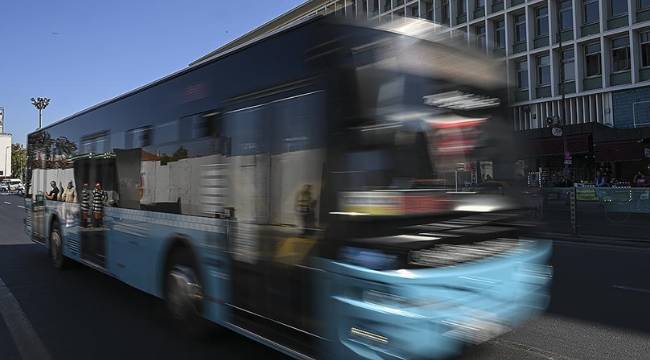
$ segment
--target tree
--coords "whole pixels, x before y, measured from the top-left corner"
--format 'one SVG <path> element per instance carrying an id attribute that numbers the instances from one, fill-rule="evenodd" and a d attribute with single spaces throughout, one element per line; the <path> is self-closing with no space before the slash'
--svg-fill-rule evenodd
<path id="1" fill-rule="evenodd" d="M 27 163 L 27 152 L 23 145 L 17 143 L 12 145 L 11 162 L 11 166 L 13 177 L 24 179 L 25 172 Z"/>

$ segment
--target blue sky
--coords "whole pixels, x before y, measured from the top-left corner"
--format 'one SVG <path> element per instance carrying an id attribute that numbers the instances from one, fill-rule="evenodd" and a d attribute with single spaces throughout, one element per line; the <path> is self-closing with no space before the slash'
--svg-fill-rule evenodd
<path id="1" fill-rule="evenodd" d="M 5 108 L 5 131 L 14 134 L 14 142 L 25 143 L 26 134 L 37 128 L 37 112 L 30 102 L 31 97 L 44 96 L 53 100 L 44 112 L 44 124 L 49 124 L 78 111 L 152 81 L 185 67 L 192 61 L 269 20 L 300 4 L 302 0 L 87 0 L 38 0 L 22 1 L 0 1 L 0 106 Z"/>

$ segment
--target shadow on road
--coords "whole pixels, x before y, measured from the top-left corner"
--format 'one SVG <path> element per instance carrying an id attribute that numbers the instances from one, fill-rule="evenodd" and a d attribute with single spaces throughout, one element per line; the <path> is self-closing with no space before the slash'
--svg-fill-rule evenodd
<path id="1" fill-rule="evenodd" d="M 20 303 L 25 313 L 54 359 L 119 359 L 123 358 L 188 359 L 196 358 L 243 359 L 261 358 L 268 359 L 285 359 L 282 355 L 239 335 L 226 331 L 215 331 L 215 335 L 205 341 L 197 341 L 188 338 L 177 330 L 166 314 L 162 301 L 89 268 L 78 266 L 60 272 L 52 268 L 45 249 L 37 245 L 0 245 L 0 276 Z"/>
<path id="2" fill-rule="evenodd" d="M 551 302 L 548 312 L 555 314 L 643 332 L 650 332 L 650 249 L 555 242 L 552 263 L 554 270 L 554 280 L 551 291 Z"/>

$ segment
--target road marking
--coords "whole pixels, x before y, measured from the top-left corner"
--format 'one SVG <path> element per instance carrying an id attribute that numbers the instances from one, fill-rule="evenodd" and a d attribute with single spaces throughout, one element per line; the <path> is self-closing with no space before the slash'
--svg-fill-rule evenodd
<path id="1" fill-rule="evenodd" d="M 3 202 L 6 204 L 11 205 L 11 203 L 9 202 L 5 202 L 7 201 Z"/>
<path id="2" fill-rule="evenodd" d="M 512 349 L 524 351 L 538 356 L 548 360 L 576 360 L 573 358 L 555 353 L 528 345 L 521 343 L 500 339 L 495 339 L 490 341 L 491 343 Z"/>
<path id="3" fill-rule="evenodd" d="M 25 207 L 20 205 L 17 205 L 17 207 L 24 209 L 25 209 Z"/>
<path id="4" fill-rule="evenodd" d="M 4 319 L 19 352 L 23 360 L 40 360 L 38 359 L 50 360 L 51 357 L 35 330 L 23 311 L 18 302 L 0 277 L 0 314 Z"/>
<path id="5" fill-rule="evenodd" d="M 626 286 L 620 285 L 612 285 L 613 288 L 617 288 L 618 289 L 632 291 L 639 292 L 643 293 L 650 294 L 650 289 L 637 288 L 633 287 Z"/>

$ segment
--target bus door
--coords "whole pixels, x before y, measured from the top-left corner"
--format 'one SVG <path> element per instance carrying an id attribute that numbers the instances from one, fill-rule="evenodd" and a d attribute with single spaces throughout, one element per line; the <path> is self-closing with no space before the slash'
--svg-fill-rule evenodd
<path id="1" fill-rule="evenodd" d="M 30 191 L 32 194 L 32 236 L 36 241 L 43 242 L 47 237 L 46 231 L 45 206 L 46 180 L 45 173 L 46 175 L 45 169 L 33 169 L 32 172 L 31 187 Z"/>
<path id="2" fill-rule="evenodd" d="M 314 348 L 316 328 L 311 307 L 315 274 L 309 266 L 309 260 L 316 248 L 316 240 L 319 236 L 317 212 L 325 152 L 317 138 L 324 138 L 323 119 L 319 118 L 324 111 L 317 106 L 323 101 L 318 92 L 303 95 L 291 96 L 257 108 L 232 114 L 232 121 L 240 124 L 248 122 L 251 147 L 257 150 L 254 154 L 236 156 L 238 140 L 233 139 L 232 183 L 233 203 L 237 220 L 230 239 L 233 249 L 233 303 L 239 310 L 237 320 L 239 326 L 254 327 L 255 331 L 304 353 L 310 353 Z"/>
<path id="3" fill-rule="evenodd" d="M 106 239 L 105 208 L 114 202 L 115 166 L 114 157 L 104 155 L 100 157 L 76 160 L 74 165 L 76 182 L 78 187 L 77 191 L 80 205 L 79 219 L 81 242 L 81 258 L 102 268 L 106 267 Z"/>

